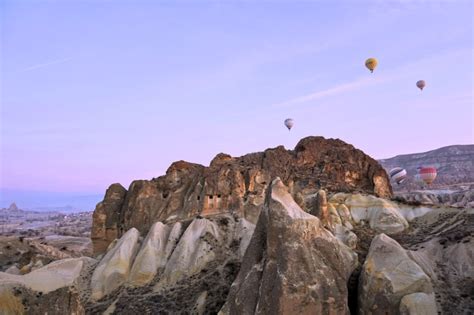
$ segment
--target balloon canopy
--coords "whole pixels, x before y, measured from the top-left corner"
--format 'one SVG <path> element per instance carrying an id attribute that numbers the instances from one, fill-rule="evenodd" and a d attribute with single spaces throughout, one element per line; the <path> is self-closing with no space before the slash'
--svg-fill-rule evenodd
<path id="1" fill-rule="evenodd" d="M 291 128 L 292 128 L 294 124 L 294 120 L 291 118 L 287 118 L 284 122 L 285 126 L 289 129 L 287 130 L 291 130 Z"/>
<path id="2" fill-rule="evenodd" d="M 437 172 L 436 168 L 432 167 L 420 167 L 418 173 L 421 179 L 424 182 L 429 185 L 434 181 L 437 176 Z"/>
<path id="3" fill-rule="evenodd" d="M 416 86 L 421 90 L 423 90 L 423 89 L 426 85 L 425 81 L 424 80 L 420 80 L 416 82 Z"/>
<path id="4" fill-rule="evenodd" d="M 377 67 L 378 63 L 377 59 L 375 58 L 369 58 L 365 61 L 365 65 L 372 73 L 376 67 Z"/>
<path id="5" fill-rule="evenodd" d="M 391 169 L 389 172 L 390 179 L 394 181 L 399 185 L 406 180 L 407 176 L 407 171 L 404 169 L 400 167 L 398 167 Z"/>

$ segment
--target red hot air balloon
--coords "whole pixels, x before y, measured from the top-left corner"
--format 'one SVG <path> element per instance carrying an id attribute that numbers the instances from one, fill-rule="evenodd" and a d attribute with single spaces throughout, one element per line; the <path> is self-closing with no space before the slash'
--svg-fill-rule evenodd
<path id="1" fill-rule="evenodd" d="M 432 167 L 423 167 L 419 168 L 419 175 L 422 181 L 423 180 L 426 184 L 430 185 L 435 179 L 437 175 L 437 171 L 436 168 Z"/>

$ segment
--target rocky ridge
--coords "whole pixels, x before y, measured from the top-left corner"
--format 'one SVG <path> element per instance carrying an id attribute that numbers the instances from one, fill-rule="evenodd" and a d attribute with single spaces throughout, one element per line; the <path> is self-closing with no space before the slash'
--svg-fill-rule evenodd
<path id="1" fill-rule="evenodd" d="M 142 180 L 134 181 L 127 190 L 119 184 L 113 184 L 108 188 L 103 201 L 96 206 L 93 218 L 92 238 L 95 253 L 103 252 L 111 241 L 121 236 L 132 227 L 137 228 L 142 235 L 146 234 L 154 222 L 174 222 L 192 218 L 197 215 L 206 216 L 223 213 L 232 213 L 255 224 L 263 205 L 265 191 L 274 178 L 279 177 L 288 186 L 293 197 L 304 210 L 310 210 L 316 192 L 322 188 L 330 192 L 351 192 L 356 191 L 375 195 L 381 197 L 392 197 L 392 192 L 387 175 L 383 169 L 376 161 L 352 146 L 338 139 L 325 139 L 321 137 L 308 137 L 299 141 L 294 150 L 287 150 L 282 146 L 256 153 L 235 157 L 221 153 L 212 160 L 209 167 L 183 161 L 175 162 L 170 166 L 165 175 L 151 180 Z"/>

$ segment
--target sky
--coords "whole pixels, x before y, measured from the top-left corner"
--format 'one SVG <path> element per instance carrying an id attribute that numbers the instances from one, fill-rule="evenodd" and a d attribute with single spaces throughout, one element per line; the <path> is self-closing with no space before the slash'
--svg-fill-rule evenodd
<path id="1" fill-rule="evenodd" d="M 0 122 L 1 142 L 0 207 L 18 198 L 26 203 L 39 193 L 74 196 L 97 196 L 97 202 L 110 184 L 118 182 L 127 187 L 134 179 L 149 179 L 162 175 L 173 161 L 185 160 L 206 165 L 220 151 L 236 156 L 281 145 L 291 150 L 302 137 L 313 135 L 342 139 L 375 158 L 387 158 L 395 155 L 427 151 L 448 145 L 474 143 L 473 90 L 473 1 L 363 1 L 85 1 L 18 1 L 2 0 L 0 4 L 1 47 L 0 52 Z M 372 75 L 365 67 L 364 61 L 375 56 L 380 63 Z M 296 123 L 290 133 L 282 123 L 290 116 Z M 421 78 L 427 82 L 423 92 L 414 85 Z"/>

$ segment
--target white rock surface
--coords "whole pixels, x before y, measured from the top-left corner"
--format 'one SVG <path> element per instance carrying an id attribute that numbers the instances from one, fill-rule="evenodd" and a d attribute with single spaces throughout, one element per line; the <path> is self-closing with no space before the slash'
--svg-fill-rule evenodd
<path id="1" fill-rule="evenodd" d="M 393 234 L 398 233 L 404 230 L 408 227 L 408 223 L 404 217 L 400 212 L 397 204 L 388 200 L 369 195 L 355 194 L 349 194 L 339 193 L 332 196 L 329 200 L 329 208 L 333 207 L 337 209 L 337 215 L 341 218 L 341 222 L 347 226 L 346 221 L 351 220 L 357 224 L 361 224 L 366 221 L 368 222 L 371 228 L 377 231 L 389 234 Z"/>
<path id="2" fill-rule="evenodd" d="M 5 272 L 6 273 L 14 275 L 21 275 L 20 269 L 15 265 L 12 265 L 12 266 L 8 268 Z"/>
<path id="3" fill-rule="evenodd" d="M 219 228 L 215 223 L 207 219 L 204 218 L 200 219 L 194 219 L 188 227 L 180 239 L 176 247 L 167 263 L 164 271 L 160 280 L 154 288 L 158 291 L 168 285 L 172 285 L 185 277 L 192 275 L 200 271 L 204 266 L 215 258 L 213 247 L 209 242 L 218 242 L 219 238 Z"/>
<path id="4" fill-rule="evenodd" d="M 90 264 L 94 262 L 94 259 L 86 257 L 79 258 L 69 258 L 53 262 L 41 268 L 24 275 L 16 275 L 0 272 L 0 286 L 13 284 L 16 285 L 22 285 L 35 291 L 46 293 L 54 291 L 60 288 L 73 285 L 80 274 L 85 264 Z"/>
<path id="5" fill-rule="evenodd" d="M 129 280 L 130 284 L 140 286 L 147 284 L 154 278 L 158 271 L 160 269 L 164 268 L 168 259 L 165 251 L 168 241 L 168 237 L 172 228 L 160 222 L 156 222 L 151 228 L 138 253 L 131 269 Z"/>
<path id="6" fill-rule="evenodd" d="M 137 229 L 132 228 L 123 235 L 117 242 L 113 248 L 108 251 L 94 271 L 91 281 L 91 295 L 94 300 L 98 300 L 110 293 L 119 287 L 128 279 L 132 263 L 138 248 L 139 233 Z"/>

